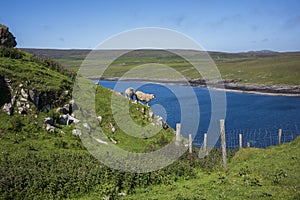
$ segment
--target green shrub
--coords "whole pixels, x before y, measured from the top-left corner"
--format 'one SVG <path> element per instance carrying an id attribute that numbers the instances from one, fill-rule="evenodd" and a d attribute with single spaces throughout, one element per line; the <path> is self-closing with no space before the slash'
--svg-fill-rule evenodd
<path id="1" fill-rule="evenodd" d="M 22 123 L 22 119 L 20 115 L 16 115 L 12 116 L 9 120 L 10 125 L 10 129 L 15 132 L 20 132 L 24 124 Z"/>
<path id="2" fill-rule="evenodd" d="M 15 48 L 11 48 L 3 47 L 1 45 L 0 50 L 0 57 L 7 57 L 13 59 L 22 59 L 25 54 L 20 50 Z"/>

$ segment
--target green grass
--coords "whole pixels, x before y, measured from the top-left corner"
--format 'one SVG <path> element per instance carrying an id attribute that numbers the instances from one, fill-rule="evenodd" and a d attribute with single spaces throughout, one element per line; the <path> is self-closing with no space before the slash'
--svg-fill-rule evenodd
<path id="1" fill-rule="evenodd" d="M 300 57 L 290 56 L 279 56 L 277 57 L 271 57 L 251 59 L 216 62 L 219 68 L 222 75 L 223 79 L 242 79 L 242 83 L 248 83 L 271 84 L 277 84 L 300 85 Z"/>
<path id="2" fill-rule="evenodd" d="M 55 133 L 50 133 L 45 130 L 44 117 L 57 116 L 54 108 L 49 112 L 41 112 L 32 107 L 33 110 L 26 115 L 21 115 L 15 112 L 11 117 L 1 110 L 0 115 L 0 199 L 62 199 L 79 197 L 93 191 L 102 196 L 114 196 L 119 192 L 133 193 L 135 186 L 152 184 L 149 174 L 142 175 L 126 173 L 111 169 L 102 164 L 88 152 L 78 136 L 72 135 L 72 130 L 76 128 L 73 124 L 65 126 L 55 123 Z M 12 88 L 16 90 L 21 82 L 28 89 L 35 88 L 39 91 L 53 91 L 59 93 L 71 88 L 72 81 L 68 72 L 61 68 L 55 62 L 38 58 L 18 50 L 10 49 L 4 49 L 8 52 L 19 52 L 21 56 L 13 59 L 10 54 L 0 57 L 0 65 L 1 75 L 12 80 Z M 101 125 L 106 134 L 118 141 L 119 147 L 131 152 L 139 152 L 152 151 L 169 142 L 174 137 L 174 132 L 171 128 L 161 131 L 153 137 L 145 138 L 138 138 L 129 136 L 119 129 L 113 117 L 110 102 L 112 95 L 124 103 L 130 104 L 130 116 L 135 124 L 145 126 L 149 124 L 149 109 L 143 105 L 130 103 L 125 97 L 116 94 L 110 90 L 97 85 L 96 100 L 96 114 L 104 117 Z M 117 130 L 113 135 L 110 131 L 108 123 L 113 123 Z M 1 102 L 10 101 L 10 99 L 5 99 L 1 92 Z M 69 99 L 63 99 L 60 106 L 64 104 Z M 145 114 L 141 113 L 142 108 L 146 110 Z M 6 90 L 7 96 L 10 91 Z"/>
<path id="3" fill-rule="evenodd" d="M 56 133 L 52 133 L 46 132 L 43 119 L 52 113 L 37 112 L 37 118 L 32 114 L 24 116 L 17 114 L 10 116 L 1 111 L 0 114 L 0 182 L 1 186 L 0 198 L 8 199 L 12 198 L 17 199 L 45 199 L 77 198 L 92 191 L 96 192 L 100 196 L 113 196 L 122 191 L 128 193 L 132 193 L 137 185 L 147 185 L 152 184 L 148 174 L 141 175 L 121 172 L 107 167 L 94 158 L 84 147 L 79 137 L 71 134 L 71 131 L 76 127 L 73 125 L 66 126 L 55 124 Z M 113 134 L 109 132 L 109 122 L 115 123 L 110 106 L 110 101 L 111 95 L 116 95 L 110 90 L 98 86 L 96 97 L 97 97 L 96 108 L 97 114 L 103 116 L 103 121 L 101 125 L 107 136 L 112 137 L 117 141 L 119 147 L 131 152 L 142 152 L 156 149 L 173 139 L 174 132 L 171 128 L 166 131 L 162 130 L 152 138 L 142 139 L 128 136 L 115 125 L 117 131 Z M 140 104 L 136 105 L 130 103 L 131 118 L 139 125 L 146 125 L 150 122 L 146 119 L 142 119 L 141 108 L 149 109 Z M 124 97 L 117 95 L 117 98 L 128 101 Z M 150 110 L 146 110 L 147 115 Z M 159 173 L 167 173 L 163 171 Z"/>
<path id="4" fill-rule="evenodd" d="M 155 135 L 155 136 L 143 139 L 135 137 L 129 135 L 119 128 L 114 119 L 113 113 L 111 107 L 111 99 L 113 94 L 115 98 L 117 98 L 124 103 L 129 105 L 129 110 L 130 116 L 134 123 L 140 126 L 146 127 L 145 126 L 149 125 L 149 108 L 141 104 L 133 104 L 123 97 L 119 95 L 108 89 L 98 86 L 97 88 L 97 92 L 95 97 L 96 111 L 97 114 L 103 116 L 103 121 L 101 126 L 103 131 L 110 137 L 114 138 L 117 141 L 119 141 L 118 146 L 128 151 L 133 152 L 144 152 L 147 147 L 153 146 L 153 150 L 160 147 L 160 146 L 168 143 L 172 139 L 174 135 L 174 131 L 171 127 L 166 130 L 162 130 Z M 109 124 L 111 121 L 116 128 L 116 132 L 114 133 L 111 132 Z M 141 113 L 142 107 L 145 111 L 145 114 Z"/>
<path id="5" fill-rule="evenodd" d="M 42 60 L 38 61 L 29 53 L 24 52 L 22 58 L 16 59 L 12 59 L 9 57 L 0 57 L 0 67 L 1 73 L 6 76 L 4 77 L 12 80 L 12 87 L 15 88 L 21 83 L 23 83 L 25 87 L 36 87 L 34 88 L 41 91 L 54 90 L 61 90 L 66 86 L 71 84 L 71 78 L 66 76 L 62 74 L 58 71 L 51 69 L 52 65 Z M 28 84 L 24 84 L 26 81 Z"/>
<path id="6" fill-rule="evenodd" d="M 170 184 L 166 184 L 145 188 L 141 188 L 137 189 L 136 194 L 125 197 L 124 199 L 238 199 L 300 199 L 300 193 L 300 136 L 293 141 L 293 142 L 274 147 L 270 147 L 266 149 L 258 149 L 252 148 L 239 150 L 232 159 L 228 165 L 228 170 L 225 172 L 221 170 L 214 171 L 210 173 L 205 173 L 200 170 L 195 178 L 187 181 L 183 180 Z"/>
<path id="7" fill-rule="evenodd" d="M 223 79 L 228 80 L 241 80 L 241 83 L 277 84 L 300 85 L 300 52 L 294 52 L 280 53 L 274 52 L 264 53 L 258 52 L 236 53 L 208 52 L 218 68 Z M 183 59 L 173 54 L 164 51 L 154 50 L 140 50 L 138 51 L 134 51 L 124 55 L 115 60 L 103 76 L 106 77 L 121 77 L 124 73 L 133 68 L 140 65 L 150 63 L 158 63 L 170 66 L 175 69 L 187 78 L 202 78 L 193 67 Z M 77 50 L 62 50 L 59 54 L 55 53 L 55 50 L 32 50 L 32 51 L 54 58 L 64 66 L 76 71 L 78 69 L 88 53 L 88 51 Z M 200 59 L 194 51 L 175 50 L 181 54 L 189 57 L 192 59 Z M 100 52 L 108 58 L 111 55 L 115 55 L 116 51 L 102 51 Z"/>

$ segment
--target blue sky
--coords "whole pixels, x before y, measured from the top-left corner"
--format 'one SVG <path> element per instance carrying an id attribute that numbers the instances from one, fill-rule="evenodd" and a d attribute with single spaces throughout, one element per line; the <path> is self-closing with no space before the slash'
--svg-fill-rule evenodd
<path id="1" fill-rule="evenodd" d="M 191 37 L 201 44 L 207 50 L 214 51 L 237 52 L 255 50 L 300 51 L 300 0 L 245 0 L 241 1 L 193 0 L 125 0 L 121 1 L 111 0 L 13 0 L 1 2 L 1 8 L 0 23 L 9 26 L 11 32 L 17 37 L 18 47 L 43 48 L 94 48 L 102 41 L 120 32 L 135 28 L 148 27 L 159 27 L 172 29 L 183 33 Z"/>

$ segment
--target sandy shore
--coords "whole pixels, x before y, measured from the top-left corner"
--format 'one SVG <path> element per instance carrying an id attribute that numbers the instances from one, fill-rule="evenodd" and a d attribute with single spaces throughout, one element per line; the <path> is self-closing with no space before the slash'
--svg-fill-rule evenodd
<path id="1" fill-rule="evenodd" d="M 204 87 L 231 92 L 247 93 L 252 94 L 257 94 L 277 96 L 289 96 L 300 97 L 300 85 L 293 86 L 287 85 L 282 85 L 260 84 L 241 84 L 234 80 L 227 81 L 221 82 L 223 83 L 218 82 L 208 81 L 207 82 L 201 79 L 193 80 L 180 80 L 158 79 L 135 78 L 120 79 L 118 77 L 106 78 L 94 78 L 90 77 L 90 79 L 96 80 L 119 81 L 128 81 L 145 82 L 165 84 L 180 85 L 188 85 L 195 86 Z"/>

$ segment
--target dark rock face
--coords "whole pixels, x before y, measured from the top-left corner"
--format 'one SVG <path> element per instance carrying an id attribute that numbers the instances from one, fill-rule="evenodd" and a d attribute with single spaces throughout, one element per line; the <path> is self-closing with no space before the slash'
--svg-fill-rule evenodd
<path id="1" fill-rule="evenodd" d="M 10 101 L 12 97 L 10 91 L 10 80 L 6 80 L 4 75 L 0 74 L 0 107 L 1 107 L 6 103 L 10 102 Z"/>
<path id="2" fill-rule="evenodd" d="M 2 46 L 10 48 L 14 47 L 18 44 L 17 43 L 15 39 L 15 38 L 11 32 L 9 32 L 9 28 L 5 26 L 0 24 L 0 46 Z"/>

